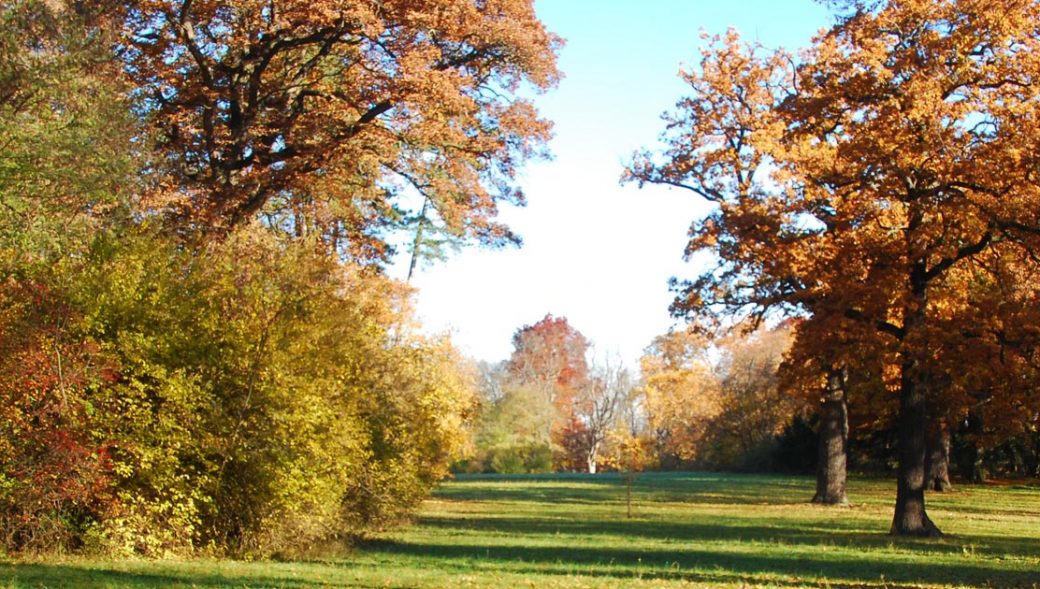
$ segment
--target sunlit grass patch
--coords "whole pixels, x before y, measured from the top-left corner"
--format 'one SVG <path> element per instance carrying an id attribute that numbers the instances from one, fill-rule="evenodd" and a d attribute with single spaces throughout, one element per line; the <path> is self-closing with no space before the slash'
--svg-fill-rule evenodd
<path id="1" fill-rule="evenodd" d="M 0 567 L 0 587 L 234 587 L 238 588 L 389 587 L 694 587 L 1040 587 L 1040 488 L 1029 486 L 959 486 L 953 493 L 928 495 L 930 514 L 948 535 L 938 540 L 900 539 L 887 536 L 895 487 L 892 481 L 857 479 L 850 483 L 850 508 L 832 508 L 809 504 L 814 481 L 801 477 L 674 473 L 646 473 L 635 480 L 633 518 L 627 518 L 623 481 L 615 475 L 472 476 L 448 482 L 425 504 L 413 525 L 373 537 L 347 555 L 308 562 L 250 563 L 219 561 L 146 561 L 117 563 L 79 559 L 9 562 Z"/>

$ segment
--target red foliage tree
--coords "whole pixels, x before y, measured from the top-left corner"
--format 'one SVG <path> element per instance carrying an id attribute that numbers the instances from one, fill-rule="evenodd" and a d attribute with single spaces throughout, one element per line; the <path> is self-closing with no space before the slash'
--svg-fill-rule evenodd
<path id="1" fill-rule="evenodd" d="M 588 377 L 588 367 L 586 357 L 590 344 L 584 335 L 571 326 L 565 317 L 556 318 L 548 314 L 537 323 L 519 329 L 513 336 L 514 350 L 508 363 L 508 370 L 512 376 L 522 382 L 541 385 L 554 405 L 562 412 L 567 414 L 581 385 Z"/>
<path id="2" fill-rule="evenodd" d="M 51 549 L 65 545 L 78 535 L 77 525 L 105 511 L 111 505 L 109 447 L 91 427 L 90 414 L 95 410 L 90 397 L 90 389 L 103 386 L 113 375 L 94 345 L 70 335 L 77 316 L 59 292 L 33 279 L 10 279 L 0 285 L 0 415 L 0 481 L 0 532 L 4 546 L 33 550 Z"/>
<path id="3" fill-rule="evenodd" d="M 571 439 L 571 435 L 564 435 L 569 423 L 576 419 L 579 397 L 589 378 L 589 370 L 586 357 L 590 345 L 588 340 L 562 317 L 557 318 L 548 313 L 543 319 L 532 325 L 522 327 L 513 336 L 514 350 L 507 364 L 508 373 L 518 382 L 536 387 L 556 410 L 549 435 L 554 442 L 561 446 L 564 438 Z"/>

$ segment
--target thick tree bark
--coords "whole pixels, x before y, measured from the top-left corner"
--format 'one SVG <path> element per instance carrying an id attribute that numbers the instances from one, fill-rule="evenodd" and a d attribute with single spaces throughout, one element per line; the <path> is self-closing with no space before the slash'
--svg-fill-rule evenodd
<path id="1" fill-rule="evenodd" d="M 941 532 L 929 518 L 925 509 L 926 449 L 926 429 L 927 425 L 926 398 L 923 387 L 916 381 L 918 375 L 914 360 L 904 356 L 900 387 L 900 409 L 898 439 L 899 461 L 895 513 L 890 531 L 891 535 L 941 537 Z"/>
<path id="2" fill-rule="evenodd" d="M 928 429 L 927 446 L 927 489 L 942 492 L 953 490 L 950 478 L 951 434 L 945 420 L 939 420 L 935 427 Z"/>
<path id="3" fill-rule="evenodd" d="M 847 399 L 843 376 L 840 371 L 833 371 L 828 376 L 827 386 L 821 399 L 816 493 L 811 502 L 832 505 L 848 505 L 846 492 L 848 424 Z"/>

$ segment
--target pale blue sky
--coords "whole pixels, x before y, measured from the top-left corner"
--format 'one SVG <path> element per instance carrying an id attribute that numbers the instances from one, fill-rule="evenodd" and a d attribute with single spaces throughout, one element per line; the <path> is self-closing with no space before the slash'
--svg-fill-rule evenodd
<path id="1" fill-rule="evenodd" d="M 536 0 L 536 10 L 548 28 L 568 40 L 558 62 L 565 76 L 558 88 L 536 99 L 542 115 L 555 122 L 555 137 L 550 145 L 554 160 L 529 163 L 520 179 L 529 201 L 527 208 L 503 210 L 502 218 L 525 239 L 522 249 L 492 250 L 466 249 L 446 260 L 423 268 L 412 280 L 418 290 L 418 312 L 428 332 L 450 331 L 456 344 L 471 357 L 493 361 L 508 357 L 513 331 L 550 313 L 564 317 L 594 343 L 598 352 L 616 354 L 633 365 L 652 338 L 674 323 L 666 310 L 672 298 L 666 285 L 669 276 L 695 276 L 697 268 L 681 260 L 689 224 L 708 210 L 693 193 L 656 187 L 618 186 L 623 164 L 635 149 L 653 146 L 662 128 L 660 117 L 685 91 L 677 75 L 680 66 L 697 64 L 701 30 L 714 34 L 733 26 L 746 38 L 770 47 L 801 48 L 831 19 L 825 7 L 810 0 Z"/>

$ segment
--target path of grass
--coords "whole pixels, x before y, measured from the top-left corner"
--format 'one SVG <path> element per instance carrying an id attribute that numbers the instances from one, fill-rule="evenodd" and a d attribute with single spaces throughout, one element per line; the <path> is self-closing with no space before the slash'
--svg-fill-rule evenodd
<path id="1" fill-rule="evenodd" d="M 617 476 L 469 477 L 447 484 L 425 506 L 415 525 L 371 540 L 346 557 L 301 563 L 244 563 L 224 561 L 101 562 L 78 559 L 32 563 L 0 561 L 0 587 L 184 587 L 208 588 L 435 587 L 732 587 L 755 586 L 784 587 L 1040 587 L 1040 487 L 960 487 L 954 493 L 929 495 L 929 512 L 948 535 L 940 540 L 893 539 L 885 534 L 891 515 L 893 483 L 857 480 L 850 486 L 851 509 L 827 508 L 807 504 L 814 481 L 805 478 L 691 474 L 644 474 L 636 482 L 634 518 L 625 518 L 624 490 Z"/>

